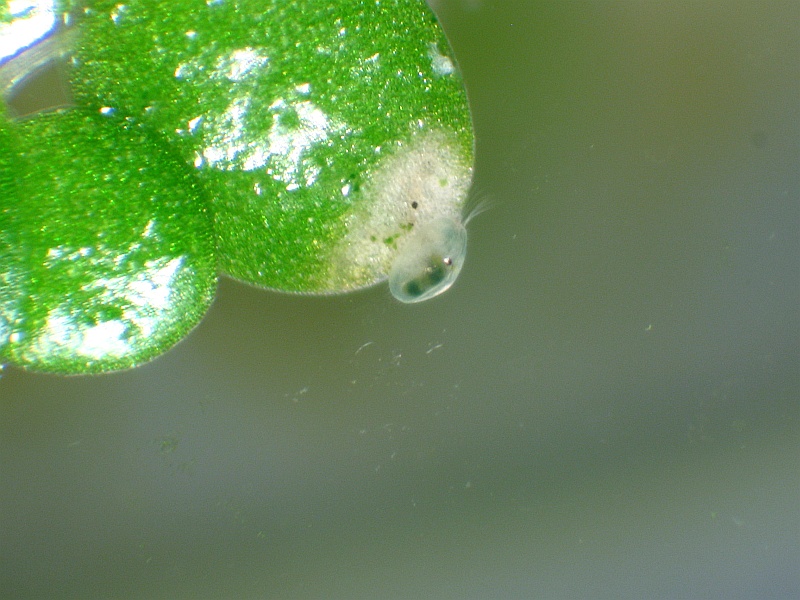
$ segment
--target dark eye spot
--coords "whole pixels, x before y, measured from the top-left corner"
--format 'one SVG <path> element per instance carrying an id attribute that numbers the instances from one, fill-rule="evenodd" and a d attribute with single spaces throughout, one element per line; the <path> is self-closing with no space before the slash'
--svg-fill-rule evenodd
<path id="1" fill-rule="evenodd" d="M 452 258 L 450 257 L 444 257 L 443 259 L 443 263 L 447 266 L 452 266 L 453 262 Z"/>
<path id="2" fill-rule="evenodd" d="M 413 209 L 417 209 L 418 207 L 418 203 L 417 201 L 413 201 L 411 204 L 411 205 Z"/>

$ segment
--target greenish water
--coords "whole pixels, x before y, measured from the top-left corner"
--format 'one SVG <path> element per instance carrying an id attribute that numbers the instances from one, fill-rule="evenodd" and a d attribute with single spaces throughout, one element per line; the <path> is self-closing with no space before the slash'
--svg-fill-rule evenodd
<path id="1" fill-rule="evenodd" d="M 494 206 L 471 223 L 467 263 L 452 290 L 414 307 L 396 303 L 385 286 L 348 296 L 317 298 L 277 295 L 223 280 L 207 319 L 167 356 L 134 371 L 92 378 L 39 377 L 8 368 L 0 379 L 0 597 L 9 598 L 788 598 L 800 596 L 800 240 L 800 4 L 793 2 L 438 1 L 436 5 L 469 87 L 477 135 L 477 192 Z"/>

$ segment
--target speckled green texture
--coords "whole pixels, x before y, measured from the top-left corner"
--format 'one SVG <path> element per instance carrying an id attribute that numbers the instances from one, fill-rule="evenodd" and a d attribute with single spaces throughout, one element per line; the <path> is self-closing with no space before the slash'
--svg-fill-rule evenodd
<path id="1" fill-rule="evenodd" d="M 18 238 L 19 232 L 12 227 L 12 206 L 19 201 L 20 195 L 16 176 L 18 171 L 18 158 L 13 150 L 15 143 L 7 128 L 0 127 L 0 327 L 0 356 L 2 356 L 8 346 L 12 323 L 19 318 L 16 309 L 24 281 L 22 276 L 25 252 L 20 246 Z"/>
<path id="2" fill-rule="evenodd" d="M 114 1 L 93 2 L 82 18 L 73 85 L 76 101 L 95 110 L 112 109 L 117 119 L 143 124 L 170 140 L 187 163 L 192 164 L 212 197 L 220 270 L 250 283 L 286 291 L 319 293 L 340 292 L 366 283 L 337 280 L 333 284 L 327 274 L 332 247 L 345 237 L 345 219 L 363 200 L 360 192 L 382 160 L 423 133 L 435 130 L 446 135 L 469 170 L 472 162 L 472 130 L 465 93 L 457 70 L 453 70 L 449 47 L 433 15 L 423 0 L 341 1 L 299 0 L 133 0 L 124 4 Z"/>
<path id="3" fill-rule="evenodd" d="M 161 143 L 133 126 L 123 127 L 96 114 L 73 110 L 42 114 L 26 121 L 0 124 L 0 344 L 0 357 L 31 370 L 66 373 L 91 373 L 132 367 L 156 356 L 181 339 L 201 319 L 213 297 L 216 280 L 211 227 L 205 199 L 190 170 Z"/>
<path id="4" fill-rule="evenodd" d="M 0 359 L 33 370 L 64 373 L 93 373 L 132 367 L 158 355 L 183 337 L 200 319 L 212 300 L 218 270 L 260 286 L 296 293 L 338 293 L 381 282 L 397 257 L 424 256 L 432 249 L 412 244 L 419 227 L 439 217 L 462 228 L 463 206 L 472 177 L 473 137 L 465 93 L 448 44 L 424 0 L 296 0 L 133 0 L 129 2 L 66 0 L 55 5 L 60 26 L 2 66 L 0 90 L 6 100 L 34 69 L 71 54 L 69 73 L 75 107 L 11 122 L 0 114 Z M 0 6 L 8 17 L 9 0 L 0 0 Z M 34 15 L 14 13 L 20 22 Z"/>

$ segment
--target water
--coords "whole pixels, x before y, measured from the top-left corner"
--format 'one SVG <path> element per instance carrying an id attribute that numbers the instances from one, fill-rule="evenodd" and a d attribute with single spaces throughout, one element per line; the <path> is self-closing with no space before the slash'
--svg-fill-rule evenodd
<path id="1" fill-rule="evenodd" d="M 470 223 L 470 251 L 459 279 L 448 293 L 416 306 L 399 305 L 384 286 L 347 296 L 324 298 L 284 296 L 221 280 L 216 302 L 204 322 L 168 355 L 131 372 L 91 378 L 41 377 L 6 368 L 0 383 L 0 586 L 4 597 L 473 598 L 788 598 L 800 596 L 800 303 L 800 60 L 800 4 L 789 2 L 440 2 L 436 4 L 470 90 L 477 134 L 477 189 L 493 206 Z"/>

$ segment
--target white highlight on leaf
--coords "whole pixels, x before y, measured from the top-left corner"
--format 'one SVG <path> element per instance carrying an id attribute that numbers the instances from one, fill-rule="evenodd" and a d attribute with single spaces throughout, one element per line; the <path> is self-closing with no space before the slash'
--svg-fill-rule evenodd
<path id="1" fill-rule="evenodd" d="M 142 234 L 142 238 L 147 238 L 152 237 L 155 223 L 153 219 L 150 219 L 143 230 Z"/>
<path id="2" fill-rule="evenodd" d="M 236 49 L 227 54 L 217 57 L 214 68 L 209 71 L 205 68 L 205 61 L 193 60 L 177 65 L 173 75 L 178 79 L 192 79 L 199 78 L 217 80 L 227 80 L 228 82 L 241 83 L 263 71 L 263 67 L 268 63 L 269 57 L 263 49 L 248 47 Z"/>
<path id="3" fill-rule="evenodd" d="M 266 137 L 249 134 L 247 124 L 251 98 L 234 98 L 225 112 L 214 122 L 203 123 L 204 132 L 211 142 L 203 151 L 203 157 L 209 166 L 223 170 L 241 169 L 246 172 L 264 168 L 272 178 L 285 184 L 289 190 L 312 185 L 319 174 L 321 168 L 308 160 L 308 154 L 314 147 L 327 141 L 333 132 L 338 131 L 343 127 L 333 123 L 321 109 L 309 101 L 289 102 L 283 99 L 276 100 L 269 108 L 272 113 L 272 124 Z"/>
<path id="4" fill-rule="evenodd" d="M 224 95 L 230 98 L 228 106 L 220 113 L 198 115 L 187 122 L 187 129 L 178 132 L 203 136 L 204 146 L 194 161 L 195 168 L 209 167 L 220 170 L 252 171 L 262 169 L 275 180 L 284 184 L 289 191 L 312 185 L 319 175 L 320 167 L 310 160 L 309 154 L 317 145 L 326 143 L 332 134 L 343 130 L 344 126 L 332 121 L 324 111 L 308 99 L 312 89 L 311 83 L 302 82 L 293 86 L 285 98 L 279 96 L 265 109 L 262 98 L 255 95 L 258 89 L 258 76 L 268 68 L 269 58 L 263 49 L 246 47 L 234 50 L 216 58 L 213 69 L 205 69 L 203 65 L 209 62 L 208 58 L 182 63 L 174 71 L 175 78 L 198 84 L 210 82 L 224 86 Z M 271 115 L 272 122 L 265 136 L 263 123 Z"/>
<path id="5" fill-rule="evenodd" d="M 269 58 L 265 55 L 260 53 L 252 48 L 248 47 L 246 48 L 233 51 L 227 60 L 223 59 L 217 65 L 218 70 L 226 70 L 225 76 L 231 81 L 236 82 L 240 82 L 250 73 L 264 65 Z"/>
<path id="6" fill-rule="evenodd" d="M 100 321 L 88 327 L 75 319 L 74 308 L 69 301 L 49 310 L 43 330 L 32 344 L 28 352 L 41 356 L 56 357 L 60 356 L 71 357 L 77 355 L 96 360 L 129 355 L 132 350 L 132 345 L 154 334 L 165 310 L 170 309 L 170 296 L 175 278 L 184 262 L 183 256 L 170 259 L 166 257 L 146 262 L 132 279 L 130 274 L 98 279 L 83 287 L 83 291 L 98 291 L 92 299 L 92 305 L 122 307 L 122 318 Z"/>
<path id="7" fill-rule="evenodd" d="M 200 116 L 189 120 L 187 124 L 189 132 L 193 134 L 197 131 L 198 127 L 202 121 L 204 117 Z"/>
<path id="8" fill-rule="evenodd" d="M 68 246 L 59 245 L 48 249 L 44 266 L 51 266 L 55 261 L 68 260 L 74 261 L 83 258 L 89 257 L 94 253 L 94 249 L 90 247 L 72 248 Z"/>
<path id="9" fill-rule="evenodd" d="M 122 17 L 127 10 L 127 6 L 123 4 L 118 4 L 110 15 L 111 20 L 116 24 L 120 24 L 119 23 Z"/>
<path id="10" fill-rule="evenodd" d="M 24 49 L 29 47 L 46 37 L 55 30 L 57 21 L 55 0 L 10 0 L 7 4 L 7 9 L 11 16 L 11 22 L 0 22 L 0 63 L 14 56 Z"/>
<path id="11" fill-rule="evenodd" d="M 109 278 L 99 278 L 84 289 L 102 289 L 101 298 L 106 301 L 117 303 L 121 300 L 138 307 L 145 307 L 150 311 L 160 311 L 166 309 L 169 305 L 169 297 L 171 290 L 171 282 L 184 260 L 183 256 L 171 259 L 162 258 L 145 262 L 145 269 L 137 273 L 133 280 L 129 275 L 125 275 Z"/>

